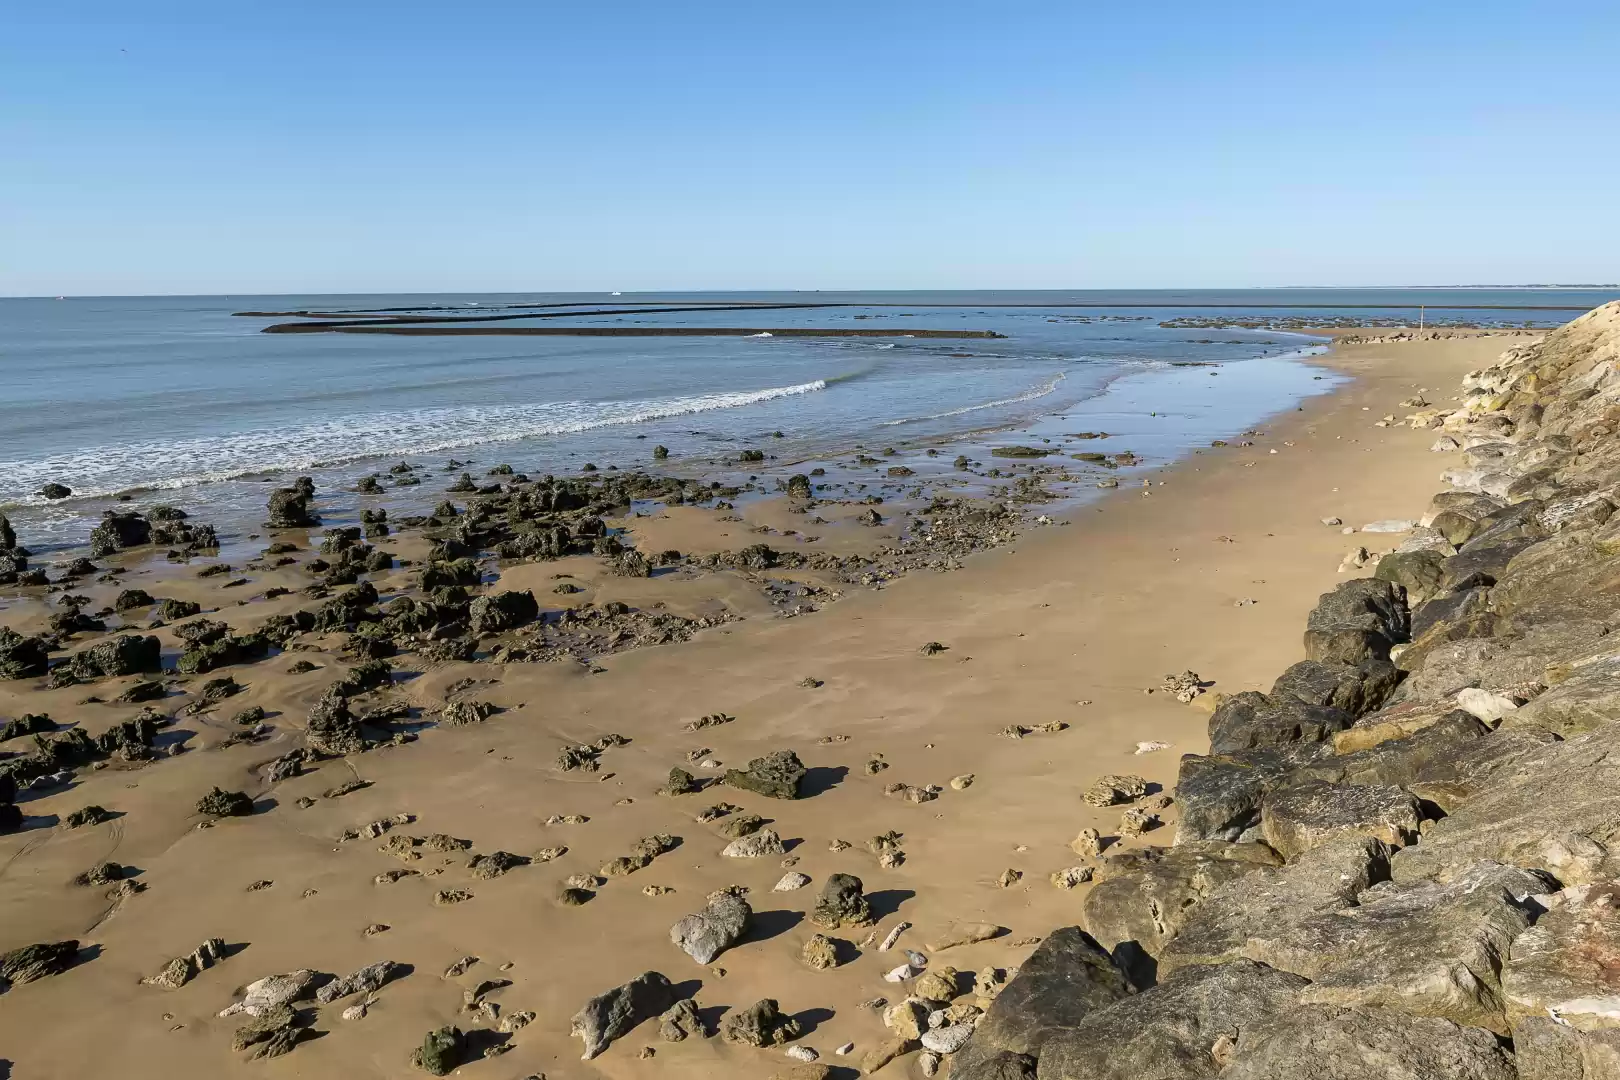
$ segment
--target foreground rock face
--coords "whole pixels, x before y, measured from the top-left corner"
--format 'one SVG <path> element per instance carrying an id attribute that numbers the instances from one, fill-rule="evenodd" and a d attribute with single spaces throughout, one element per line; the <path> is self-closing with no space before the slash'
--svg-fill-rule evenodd
<path id="1" fill-rule="evenodd" d="M 951 1070 L 956 1077 L 1273 1080 L 1620 1080 L 1620 640 L 1620 327 L 1620 302 L 1602 308 L 1468 376 L 1460 409 L 1414 413 L 1410 425 L 1440 429 L 1456 456 L 1443 491 L 1395 552 L 1380 552 L 1376 576 L 1348 581 L 1322 596 L 1306 622 L 1304 655 L 1265 692 L 1220 699 L 1209 722 L 1210 752 L 1183 757 L 1173 801 L 1178 817 L 1174 847 L 1125 851 L 1102 860 L 1083 908 L 1090 939 L 1072 929 L 1055 932 L 990 1008 Z M 1128 969 L 1131 983 L 1113 983 L 1104 973 Z"/>

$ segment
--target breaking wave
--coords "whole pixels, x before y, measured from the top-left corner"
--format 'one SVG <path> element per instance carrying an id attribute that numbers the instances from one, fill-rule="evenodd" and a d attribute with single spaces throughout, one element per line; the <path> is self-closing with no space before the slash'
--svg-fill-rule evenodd
<path id="1" fill-rule="evenodd" d="M 338 466 L 370 458 L 433 453 L 487 444 L 574 433 L 751 405 L 826 390 L 829 381 L 819 379 L 795 385 L 686 397 L 608 402 L 563 401 L 509 406 L 467 406 L 353 415 L 292 427 L 169 441 L 102 446 L 36 460 L 0 461 L 0 505 L 37 505 L 46 501 L 34 494 L 47 481 L 68 484 L 76 497 L 102 497 L 134 489 L 171 490 L 265 473 Z"/>

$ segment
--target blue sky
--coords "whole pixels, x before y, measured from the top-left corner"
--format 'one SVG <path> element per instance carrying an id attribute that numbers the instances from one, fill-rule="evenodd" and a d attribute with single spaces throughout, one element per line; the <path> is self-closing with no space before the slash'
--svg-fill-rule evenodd
<path id="1" fill-rule="evenodd" d="M 484 3 L 85 3 L 8 5 L 0 35 L 0 295 L 255 292 L 761 288 L 1040 288 L 1589 281 L 1620 280 L 1619 6 L 1611 3 L 952 3 Z"/>

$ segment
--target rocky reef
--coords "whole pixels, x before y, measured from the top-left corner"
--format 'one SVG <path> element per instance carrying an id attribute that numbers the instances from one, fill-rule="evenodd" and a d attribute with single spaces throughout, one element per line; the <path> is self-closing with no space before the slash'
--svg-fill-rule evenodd
<path id="1" fill-rule="evenodd" d="M 1460 407 L 1415 412 L 1406 423 L 1438 430 L 1460 459 L 1409 540 L 1321 598 L 1303 633 L 1304 659 L 1280 675 L 1269 693 L 1242 693 L 1220 701 L 1210 721 L 1210 753 L 1183 757 L 1175 797 L 1180 814 L 1173 846 L 1133 850 L 1102 858 L 1080 922 L 1052 933 L 988 1009 L 950 1071 L 963 1080 L 1398 1077 L 1427 1080 L 1595 1080 L 1620 1076 L 1620 639 L 1620 308 L 1608 304 L 1466 376 Z"/>

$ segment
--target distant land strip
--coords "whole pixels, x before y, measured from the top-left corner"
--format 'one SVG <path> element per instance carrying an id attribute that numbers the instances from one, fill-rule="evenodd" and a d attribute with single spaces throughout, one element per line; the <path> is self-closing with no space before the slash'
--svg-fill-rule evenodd
<path id="1" fill-rule="evenodd" d="M 364 323 L 287 324 L 266 328 L 264 332 L 362 333 L 429 336 L 450 335 L 600 336 L 605 337 L 717 336 L 832 337 L 887 338 L 892 337 L 994 339 L 1006 336 L 990 330 L 948 330 L 905 328 L 820 328 L 800 327 L 778 328 L 620 326 L 467 326 L 403 325 L 390 322 L 385 324 Z"/>
<path id="2" fill-rule="evenodd" d="M 467 311 L 466 307 L 395 308 L 324 312 L 304 310 L 282 311 L 240 311 L 232 314 L 238 317 L 301 317 L 327 319 L 333 316 L 363 316 L 367 323 L 394 321 L 491 321 L 503 319 L 705 311 L 770 310 L 852 306 L 828 303 L 788 302 L 759 302 L 709 303 L 694 301 L 681 304 L 654 302 L 657 306 L 602 308 L 601 302 L 558 304 L 524 304 L 500 305 L 485 310 L 524 310 L 525 314 L 489 315 L 394 315 L 397 312 L 438 311 Z M 535 313 L 538 308 L 557 309 L 597 309 L 593 310 L 549 310 Z M 395 316 L 389 320 L 379 316 Z"/>

